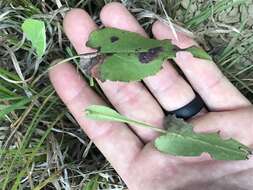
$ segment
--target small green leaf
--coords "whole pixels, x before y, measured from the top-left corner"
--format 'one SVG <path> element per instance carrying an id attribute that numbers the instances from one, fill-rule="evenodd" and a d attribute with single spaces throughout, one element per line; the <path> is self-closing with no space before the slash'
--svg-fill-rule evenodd
<path id="1" fill-rule="evenodd" d="M 193 47 L 190 47 L 186 49 L 185 50 L 191 53 L 192 53 L 193 57 L 194 57 L 198 58 L 212 61 L 212 57 L 205 51 L 201 48 L 195 46 L 191 46 Z"/>
<path id="2" fill-rule="evenodd" d="M 45 52 L 46 48 L 46 38 L 45 25 L 43 21 L 32 19 L 26 19 L 22 25 L 22 29 L 26 36 L 28 40 L 29 40 L 32 42 L 32 46 L 36 49 L 36 52 L 38 57 L 42 57 Z"/>
<path id="3" fill-rule="evenodd" d="M 86 45 L 92 48 L 98 49 L 98 51 L 106 56 L 102 63 L 99 67 L 99 77 L 102 81 L 106 80 L 119 81 L 129 82 L 130 81 L 138 81 L 146 77 L 154 75 L 161 69 L 163 62 L 167 59 L 171 58 L 175 58 L 175 54 L 174 47 L 169 40 L 159 40 L 149 39 L 142 36 L 136 33 L 121 30 L 113 28 L 105 28 L 92 32 Z"/>
<path id="4" fill-rule="evenodd" d="M 97 190 L 99 186 L 99 185 L 98 181 L 100 176 L 98 175 L 97 175 L 92 178 L 91 179 L 85 186 L 83 189 L 84 190 Z"/>
<path id="5" fill-rule="evenodd" d="M 156 131 L 160 132 L 165 133 L 166 131 L 150 125 L 143 122 L 138 121 L 130 119 L 126 117 L 119 114 L 119 113 L 112 109 L 108 107 L 99 105 L 92 105 L 88 107 L 85 110 L 86 117 L 92 119 L 96 120 L 109 121 L 113 121 L 125 123 L 132 125 L 137 126 L 148 128 L 150 128 Z"/>
<path id="6" fill-rule="evenodd" d="M 250 153 L 250 149 L 246 146 L 233 139 L 224 140 L 220 137 L 218 133 L 194 133 L 193 126 L 187 123 L 180 119 L 178 119 L 172 116 L 168 116 L 168 120 L 167 124 L 168 130 L 167 134 L 163 135 L 159 137 L 155 140 L 155 147 L 160 151 L 168 154 L 180 156 L 198 156 L 205 152 L 209 153 L 213 159 L 218 160 L 243 160 L 247 159 Z"/>

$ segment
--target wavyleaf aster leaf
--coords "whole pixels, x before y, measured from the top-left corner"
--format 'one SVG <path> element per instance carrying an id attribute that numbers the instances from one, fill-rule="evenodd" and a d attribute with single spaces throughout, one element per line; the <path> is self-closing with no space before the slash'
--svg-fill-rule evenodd
<path id="1" fill-rule="evenodd" d="M 116 111 L 108 107 L 99 105 L 91 105 L 85 109 L 86 117 L 92 119 L 96 120 L 113 121 L 127 123 L 131 125 L 143 127 L 147 128 L 152 129 L 163 134 L 156 139 L 154 144 L 156 148 L 160 151 L 171 155 L 180 156 L 198 156 L 205 152 L 209 153 L 213 159 L 218 160 L 243 160 L 247 159 L 251 152 L 248 147 L 233 139 L 224 140 L 220 137 L 218 133 L 195 133 L 193 130 L 193 126 L 187 123 L 180 119 L 178 119 L 173 116 L 167 116 L 165 122 L 165 126 L 166 130 L 155 127 L 143 122 L 130 119 L 120 114 Z"/>
<path id="2" fill-rule="evenodd" d="M 138 81 L 143 79 L 146 77 L 154 75 L 161 70 L 163 62 L 168 59 L 174 59 L 176 56 L 176 51 L 186 51 L 191 52 L 193 56 L 199 58 L 204 59 L 211 60 L 211 58 L 205 51 L 200 48 L 194 46 L 186 49 L 181 49 L 171 43 L 171 41 L 167 39 L 163 40 L 158 40 L 147 38 L 139 34 L 114 28 L 103 28 L 95 31 L 90 34 L 88 42 L 87 41 L 86 46 L 97 49 L 103 56 L 102 64 L 101 62 L 97 68 L 96 66 L 95 77 L 96 77 L 103 81 L 107 80 L 116 81 L 125 81 L 123 82 Z"/>
<path id="3" fill-rule="evenodd" d="M 174 47 L 169 40 L 162 40 L 162 41 L 151 39 L 146 38 L 138 34 L 117 29 L 113 28 L 105 28 L 92 32 L 86 45 L 92 48 L 98 49 L 100 53 L 107 55 L 102 63 L 99 68 L 100 79 L 103 80 L 122 81 L 126 82 L 133 81 L 137 81 L 149 76 L 151 76 L 155 74 L 161 69 L 163 62 L 167 59 L 175 58 L 175 54 Z"/>
<path id="4" fill-rule="evenodd" d="M 198 156 L 205 152 L 209 153 L 213 159 L 218 160 L 243 160 L 247 159 L 250 154 L 250 149 L 246 146 L 233 139 L 224 140 L 220 137 L 218 133 L 195 133 L 193 130 L 193 126 L 187 123 L 180 119 L 178 119 L 173 116 L 168 116 L 167 120 L 170 120 L 167 122 L 168 131 L 166 135 L 162 135 L 155 140 L 155 147 L 160 151 L 171 155 L 182 156 Z"/>

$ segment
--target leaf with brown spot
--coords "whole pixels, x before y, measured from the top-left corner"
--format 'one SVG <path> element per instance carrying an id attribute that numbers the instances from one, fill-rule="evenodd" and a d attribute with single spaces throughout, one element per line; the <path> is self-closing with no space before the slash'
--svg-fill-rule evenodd
<path id="1" fill-rule="evenodd" d="M 192 53 L 194 57 L 211 60 L 210 56 L 205 52 L 199 48 L 193 47 L 185 49 L 181 49 L 174 45 L 172 45 L 171 41 L 167 39 L 165 40 L 158 40 L 147 38 L 139 34 L 118 29 L 114 28 L 104 28 L 92 32 L 86 45 L 89 47 L 97 49 L 100 54 L 105 55 L 103 62 L 98 68 L 99 78 L 103 81 L 107 80 L 128 82 L 131 81 L 138 81 L 150 76 L 154 75 L 161 70 L 163 62 L 168 59 L 174 59 L 177 51 L 184 50 L 188 51 Z"/>
<path id="2" fill-rule="evenodd" d="M 124 81 L 125 82 L 142 80 L 144 78 L 149 76 L 154 75 L 161 69 L 163 62 L 167 59 L 175 58 L 175 51 L 173 50 L 173 46 L 169 40 L 161 40 L 149 39 L 142 36 L 136 33 L 130 32 L 125 31 L 113 28 L 105 28 L 92 32 L 86 45 L 92 48 L 98 49 L 101 54 L 107 55 L 103 63 L 99 66 L 100 80 Z"/>

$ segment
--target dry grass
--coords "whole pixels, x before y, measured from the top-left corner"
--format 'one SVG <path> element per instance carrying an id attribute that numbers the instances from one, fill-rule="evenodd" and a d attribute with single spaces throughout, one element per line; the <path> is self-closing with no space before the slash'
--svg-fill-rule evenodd
<path id="1" fill-rule="evenodd" d="M 124 184 L 101 154 L 87 137 L 79 128 L 75 120 L 68 112 L 56 95 L 48 79 L 47 72 L 51 62 L 56 58 L 69 57 L 76 53 L 64 34 L 62 28 L 62 21 L 65 14 L 71 7 L 79 7 L 87 10 L 99 25 L 98 14 L 103 5 L 112 1 L 100 0 L 48 0 L 44 1 L 20 0 L 1 0 L 0 5 L 0 73 L 0 129 L 0 189 L 84 189 L 93 182 L 98 183 L 100 189 L 123 189 Z M 168 18 L 179 26 L 188 27 L 188 34 L 196 36 L 198 41 L 212 54 L 218 65 L 231 80 L 249 99 L 253 102 L 253 39 L 252 30 L 253 24 L 252 1 L 242 0 L 234 1 L 226 0 L 214 1 L 192 0 L 164 0 L 162 6 L 159 0 L 121 0 L 136 17 L 145 29 L 150 33 L 150 26 L 155 19 L 164 19 L 170 24 Z M 43 59 L 37 59 L 29 42 L 25 40 L 20 27 L 24 19 L 30 17 L 40 19 L 45 21 L 47 28 L 47 50 Z M 236 1 L 238 5 L 230 3 Z M 175 27 L 181 31 L 181 27 Z M 32 78 L 34 71 L 36 75 Z M 77 59 L 73 63 L 78 63 Z M 23 83 L 24 79 L 29 79 Z"/>

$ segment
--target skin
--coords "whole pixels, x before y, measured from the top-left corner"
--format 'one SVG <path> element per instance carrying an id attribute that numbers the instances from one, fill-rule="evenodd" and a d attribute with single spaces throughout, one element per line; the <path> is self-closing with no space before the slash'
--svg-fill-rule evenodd
<path id="1" fill-rule="evenodd" d="M 87 106 L 95 104 L 106 104 L 89 87 L 71 64 L 67 63 L 55 66 L 50 72 L 50 78 L 56 91 L 82 128 L 101 151 L 123 179 L 130 190 L 148 190 L 187 189 L 237 189 L 253 189 L 253 169 L 253 159 L 242 161 L 214 161 L 206 154 L 196 157 L 176 157 L 163 154 L 154 149 L 152 141 L 158 134 L 153 131 L 132 126 L 127 126 L 121 123 L 105 122 L 89 120 L 84 117 L 84 110 Z M 103 83 L 98 81 L 107 97 L 119 112 L 131 118 L 143 121 L 162 128 L 164 113 L 162 108 L 169 111 L 179 108 L 190 102 L 194 97 L 193 87 L 201 96 L 210 110 L 203 110 L 200 114 L 189 121 L 195 126 L 194 131 L 199 132 L 207 132 L 220 131 L 222 137 L 227 138 L 232 137 L 253 148 L 253 109 L 251 104 L 223 75 L 214 63 L 195 58 L 189 52 L 178 52 L 176 62 L 190 82 L 192 87 L 184 80 L 168 62 L 164 63 L 163 68 L 157 75 L 144 79 L 145 86 L 140 82 L 129 83 L 113 82 L 107 81 Z M 85 46 L 89 34 L 98 28 L 85 10 L 73 9 L 64 18 L 64 28 L 66 34 L 78 53 L 86 53 L 95 51 Z M 124 6 L 118 3 L 109 3 L 101 11 L 100 17 L 105 27 L 114 27 L 139 33 L 148 37 L 133 16 L 128 12 Z M 196 42 L 179 32 L 177 41 L 168 27 L 158 21 L 153 24 L 152 31 L 156 39 L 172 39 L 173 43 L 182 48 L 191 47 Z"/>

